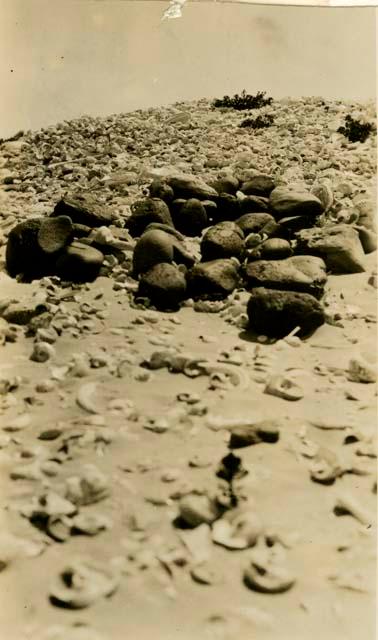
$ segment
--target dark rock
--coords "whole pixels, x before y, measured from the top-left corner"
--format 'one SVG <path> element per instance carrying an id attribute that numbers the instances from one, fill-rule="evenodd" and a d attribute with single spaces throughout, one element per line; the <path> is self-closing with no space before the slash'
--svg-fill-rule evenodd
<path id="1" fill-rule="evenodd" d="M 217 215 L 217 203 L 211 200 L 204 200 L 203 199 L 202 204 L 205 208 L 209 223 L 213 223 L 216 219 Z"/>
<path id="2" fill-rule="evenodd" d="M 181 209 L 183 206 L 187 201 L 186 199 L 182 198 L 178 198 L 173 200 L 173 201 L 169 203 L 169 207 L 172 219 L 174 226 L 176 226 L 176 222 L 178 217 L 180 214 Z"/>
<path id="3" fill-rule="evenodd" d="M 47 312 L 47 307 L 43 304 L 36 304 L 33 299 L 28 299 L 17 302 L 12 300 L 1 312 L 1 317 L 9 323 L 19 325 L 27 325 L 39 316 Z"/>
<path id="4" fill-rule="evenodd" d="M 269 199 L 269 205 L 271 210 L 277 219 L 299 215 L 315 217 L 323 213 L 324 209 L 322 202 L 314 195 L 309 192 L 290 189 L 290 187 L 276 187 L 271 193 Z"/>
<path id="5" fill-rule="evenodd" d="M 269 212 L 269 199 L 261 196 L 247 196 L 239 200 L 239 207 L 240 211 L 239 215 L 243 215 L 249 213 Z"/>
<path id="6" fill-rule="evenodd" d="M 215 200 L 217 207 L 213 214 L 213 220 L 216 222 L 229 221 L 233 221 L 240 216 L 240 200 L 235 196 L 226 193 L 222 193 L 224 194 L 219 195 Z"/>
<path id="7" fill-rule="evenodd" d="M 149 193 L 150 197 L 154 198 L 158 198 L 163 200 L 167 203 L 173 202 L 175 195 L 174 197 L 174 192 L 172 188 L 167 183 L 162 180 L 154 179 L 149 188 Z"/>
<path id="8" fill-rule="evenodd" d="M 273 216 L 267 213 L 259 213 L 251 213 L 245 214 L 237 219 L 235 222 L 242 230 L 246 238 L 251 232 L 252 233 L 264 233 L 268 236 L 278 226 Z"/>
<path id="9" fill-rule="evenodd" d="M 238 427 L 232 429 L 228 446 L 231 449 L 241 448 L 261 443 L 262 442 L 271 443 L 275 443 L 279 440 L 280 430 L 280 425 L 278 421 L 272 420 L 265 420 L 257 423 Z"/>
<path id="10" fill-rule="evenodd" d="M 309 228 L 314 226 L 314 218 L 306 216 L 292 216 L 290 217 L 281 218 L 276 224 L 276 227 L 272 234 L 273 237 L 282 238 L 287 240 L 292 239 L 296 231 L 303 229 Z"/>
<path id="11" fill-rule="evenodd" d="M 184 235 L 180 233 L 177 229 L 168 225 L 161 223 L 150 223 L 146 228 L 144 233 L 151 230 L 158 230 L 163 231 L 171 235 L 172 235 L 180 241 L 184 241 L 185 237 Z"/>
<path id="12" fill-rule="evenodd" d="M 239 226 L 232 222 L 228 221 L 219 223 L 209 228 L 204 235 L 201 241 L 201 253 L 203 262 L 220 258 L 225 258 L 236 257 L 242 260 L 245 250 L 243 233 Z"/>
<path id="13" fill-rule="evenodd" d="M 51 269 L 51 259 L 41 248 L 38 241 L 38 235 L 45 218 L 31 218 L 16 225 L 9 233 L 6 249 L 6 269 L 11 277 L 15 277 L 19 274 L 23 274 L 26 279 L 30 279 L 39 278 L 49 273 Z"/>
<path id="14" fill-rule="evenodd" d="M 212 199 L 218 195 L 216 190 L 209 186 L 200 178 L 193 176 L 171 176 L 166 179 L 167 184 L 173 189 L 175 198 L 183 198 L 187 199 L 194 198 L 202 200 Z"/>
<path id="15" fill-rule="evenodd" d="M 81 238 L 89 236 L 91 232 L 91 227 L 82 224 L 76 223 L 75 222 L 72 226 L 73 230 L 73 236 L 76 238 Z"/>
<path id="16" fill-rule="evenodd" d="M 174 218 L 174 225 L 180 232 L 187 236 L 194 237 L 199 236 L 208 223 L 208 219 L 206 210 L 201 201 L 195 198 L 191 198 L 184 202 L 178 211 Z"/>
<path id="17" fill-rule="evenodd" d="M 185 276 L 176 266 L 166 263 L 160 263 L 153 266 L 147 273 L 143 274 L 139 283 L 138 295 L 149 298 L 154 305 L 160 309 L 176 309 L 185 298 L 187 289 Z"/>
<path id="18" fill-rule="evenodd" d="M 94 196 L 80 193 L 68 194 L 61 199 L 56 205 L 54 211 L 51 215 L 52 217 L 64 215 L 70 217 L 73 223 L 83 224 L 91 227 L 106 226 L 111 224 L 115 217 L 111 209 L 106 205 L 98 202 Z"/>
<path id="19" fill-rule="evenodd" d="M 293 252 L 290 244 L 287 240 L 279 238 L 270 238 L 262 243 L 260 250 L 260 255 L 262 259 L 267 260 L 274 260 L 283 259 L 292 256 Z"/>
<path id="20" fill-rule="evenodd" d="M 58 216 L 54 218 L 47 218 L 42 221 L 38 234 L 38 244 L 45 253 L 52 254 L 64 248 L 73 238 L 73 227 L 71 219 L 67 216 Z"/>
<path id="21" fill-rule="evenodd" d="M 246 195 L 252 195 L 256 196 L 269 197 L 270 193 L 275 187 L 275 181 L 271 177 L 267 175 L 261 174 L 250 178 L 241 185 L 240 191 Z"/>
<path id="22" fill-rule="evenodd" d="M 358 225 L 354 225 L 354 228 L 357 230 L 361 244 L 363 248 L 365 254 L 373 253 L 377 248 L 377 232 L 362 226 Z"/>
<path id="23" fill-rule="evenodd" d="M 297 255 L 281 260 L 262 260 L 248 263 L 245 268 L 246 287 L 250 289 L 254 287 L 262 287 L 279 290 L 306 292 L 311 294 L 318 298 L 322 296 L 327 279 L 325 263 L 320 257 Z"/>
<path id="24" fill-rule="evenodd" d="M 104 259 L 104 255 L 98 250 L 86 244 L 74 240 L 71 244 L 64 248 L 62 252 L 57 259 L 55 265 L 55 272 L 62 280 L 71 281 L 76 283 L 93 281 L 98 275 Z"/>
<path id="25" fill-rule="evenodd" d="M 148 198 L 136 202 L 131 206 L 132 214 L 127 221 L 126 226 L 133 237 L 141 236 L 148 225 L 153 222 L 162 223 L 166 225 L 173 226 L 171 215 L 167 204 L 162 200 L 158 198 Z"/>
<path id="26" fill-rule="evenodd" d="M 297 242 L 297 252 L 302 253 L 308 253 L 321 256 L 324 260 L 328 269 L 335 273 L 356 273 L 365 271 L 364 262 L 364 252 L 359 237 L 358 231 L 350 225 L 346 224 L 340 224 L 336 225 L 328 225 L 300 231 L 295 234 Z"/>
<path id="27" fill-rule="evenodd" d="M 298 336 L 302 337 L 311 333 L 325 322 L 323 307 L 315 297 L 307 293 L 267 289 L 262 287 L 254 290 L 248 303 L 247 310 L 250 326 L 256 331 L 271 337 L 282 338 L 299 326 Z"/>
<path id="28" fill-rule="evenodd" d="M 228 194 L 235 195 L 239 187 L 239 181 L 236 177 L 232 176 L 224 176 L 226 177 L 221 177 L 216 180 L 209 185 L 216 190 L 219 195 L 224 194 Z"/>
<path id="29" fill-rule="evenodd" d="M 196 299 L 200 298 L 221 299 L 226 297 L 238 286 L 239 280 L 238 267 L 236 263 L 233 259 L 220 259 L 207 262 L 199 263 L 195 264 L 187 273 L 188 291 L 189 296 Z"/>
<path id="30" fill-rule="evenodd" d="M 194 265 L 194 260 L 186 251 L 184 247 L 178 239 L 173 235 L 158 229 L 148 229 L 141 237 L 136 244 L 133 255 L 133 276 L 135 277 L 150 270 L 155 265 L 161 263 L 170 263 L 175 262 L 178 264 L 183 264 L 188 267 Z"/>

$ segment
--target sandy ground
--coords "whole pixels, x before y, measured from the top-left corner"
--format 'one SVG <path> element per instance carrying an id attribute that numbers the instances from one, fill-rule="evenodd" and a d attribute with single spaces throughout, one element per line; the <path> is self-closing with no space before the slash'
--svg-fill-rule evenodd
<path id="1" fill-rule="evenodd" d="M 2 632 L 7 638 L 41 637 L 49 625 L 71 625 L 80 621 L 112 638 L 134 637 L 175 638 L 212 637 L 221 632 L 245 639 L 256 633 L 265 638 L 345 638 L 373 638 L 375 617 L 375 496 L 372 491 L 374 475 L 346 474 L 330 487 L 311 482 L 305 460 L 296 451 L 300 426 L 308 423 L 308 438 L 341 453 L 353 445 L 343 445 L 346 425 L 354 424 L 363 434 L 375 431 L 375 387 L 346 381 L 344 374 L 334 375 L 331 369 L 345 370 L 356 346 L 374 353 L 376 324 L 365 321 L 364 315 L 375 313 L 372 291 L 365 274 L 330 278 L 332 291 L 343 291 L 345 303 L 354 305 L 357 299 L 363 317 L 344 322 L 344 328 L 326 325 L 299 347 L 264 346 L 273 354 L 274 364 L 303 370 L 304 399 L 293 403 L 264 394 L 263 385 L 252 380 L 247 391 L 209 391 L 206 376 L 193 380 L 161 370 L 153 372 L 149 381 L 134 381 L 131 375 L 115 379 L 104 369 L 94 370 L 87 378 L 98 383 L 97 403 L 106 425 L 92 428 L 96 432 L 112 431 L 113 441 L 99 449 L 92 443 L 76 449 L 71 459 L 64 463 L 58 479 L 74 475 L 84 463 L 93 462 L 111 479 L 112 494 L 106 501 L 86 508 L 110 515 L 113 527 L 93 538 L 78 535 L 63 543 L 50 543 L 38 558 L 16 558 L 2 575 Z M 227 451 L 225 431 L 215 432 L 206 426 L 206 417 L 190 417 L 190 424 L 179 424 L 160 434 L 143 429 L 143 421 L 134 423 L 105 411 L 108 398 L 130 399 L 141 414 L 164 415 L 176 406 L 177 393 L 197 392 L 212 414 L 228 416 L 262 416 L 282 419 L 281 438 L 275 445 L 264 443 L 240 450 L 243 462 L 251 470 L 244 483 L 255 498 L 258 512 L 269 525 L 293 537 L 289 556 L 298 582 L 288 593 L 273 595 L 253 593 L 242 584 L 241 573 L 248 551 L 231 551 L 214 545 L 211 562 L 220 570 L 220 584 L 203 586 L 192 581 L 185 567 L 176 567 L 168 581 L 163 569 L 151 567 L 125 575 L 116 594 L 79 613 L 53 607 L 48 602 L 49 587 L 60 569 L 71 557 L 81 553 L 102 560 L 124 555 L 130 515 L 140 510 L 145 536 L 144 547 L 151 550 L 150 535 L 159 550 L 178 543 L 177 533 L 170 523 L 176 514 L 175 500 L 169 499 L 173 487 L 183 482 L 206 489 L 213 483 L 216 465 Z M 250 372 L 255 342 L 214 314 L 199 314 L 184 308 L 178 315 L 158 314 L 158 324 L 132 324 L 144 313 L 129 307 L 122 294 L 114 293 L 107 278 L 80 290 L 80 300 L 92 303 L 101 289 L 108 304 L 108 319 L 98 322 L 97 331 L 77 340 L 61 338 L 57 346 L 57 362 L 65 363 L 73 353 L 102 349 L 112 357 L 129 342 L 129 352 L 145 358 L 156 349 L 149 340 L 158 335 L 182 346 L 183 350 L 215 357 L 219 351 L 238 345 Z M 65 435 L 75 428 L 85 434 L 85 412 L 75 404 L 75 394 L 82 379 L 69 378 L 45 395 L 34 392 L 37 381 L 49 375 L 49 365 L 29 361 L 31 345 L 24 340 L 6 346 L 2 367 L 7 376 L 22 375 L 23 381 L 16 393 L 18 408 L 6 411 L 2 419 L 17 412 L 28 397 L 36 402 L 27 407 L 32 423 L 21 433 L 11 434 L 11 444 L 1 452 L 2 474 L 3 529 L 25 538 L 38 539 L 38 531 L 11 509 L 17 500 L 34 493 L 37 483 L 7 478 L 23 446 L 56 450 L 56 443 L 37 441 L 42 430 L 59 426 Z M 374 520 L 364 527 L 351 516 L 336 517 L 332 510 L 337 495 L 344 491 L 354 496 Z M 362 575 L 362 591 L 336 587 L 328 576 L 346 569 Z M 16 284 L 2 275 L 3 292 L 18 298 L 32 285 Z M 171 483 L 161 482 L 162 472 L 177 468 L 179 478 Z M 210 466 L 190 469 L 188 462 L 197 454 Z M 323 430 L 309 424 L 314 417 L 338 428 Z M 314 374 L 315 365 L 322 364 L 328 372 L 323 376 Z M 365 468 L 374 471 L 374 462 L 365 458 Z M 345 388 L 349 389 L 356 400 L 345 399 Z M 147 501 L 155 498 L 164 504 L 156 506 Z M 204 343 L 202 338 L 213 337 L 215 342 Z M 119 336 L 111 333 L 113 328 L 121 329 Z M 68 309 L 77 307 L 77 303 L 67 303 Z M 46 479 L 47 484 L 55 484 L 55 479 Z M 345 543 L 348 550 L 337 551 Z"/>

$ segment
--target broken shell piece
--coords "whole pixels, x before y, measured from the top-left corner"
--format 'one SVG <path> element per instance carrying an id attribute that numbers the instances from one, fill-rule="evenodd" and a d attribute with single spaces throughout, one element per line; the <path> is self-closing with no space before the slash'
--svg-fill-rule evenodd
<path id="1" fill-rule="evenodd" d="M 362 356 L 358 356 L 351 359 L 349 363 L 348 374 L 348 378 L 350 381 L 362 383 L 375 383 L 377 380 L 377 366 L 370 363 L 365 360 Z"/>
<path id="2" fill-rule="evenodd" d="M 74 515 L 77 511 L 76 506 L 69 501 L 53 491 L 46 492 L 38 497 L 34 497 L 32 501 L 22 506 L 20 510 L 21 514 L 31 520 L 35 518 L 47 518 L 51 516 L 69 516 Z"/>
<path id="3" fill-rule="evenodd" d="M 50 392 L 55 389 L 55 385 L 54 381 L 49 379 L 45 379 L 37 383 L 35 388 L 37 392 L 42 393 L 46 393 Z"/>
<path id="4" fill-rule="evenodd" d="M 211 532 L 209 525 L 204 523 L 193 529 L 184 530 L 180 531 L 179 536 L 183 543 L 190 553 L 191 559 L 195 565 L 201 564 L 209 559 L 212 551 Z"/>
<path id="5" fill-rule="evenodd" d="M 80 609 L 88 607 L 101 598 L 108 597 L 114 593 L 118 587 L 119 579 L 116 572 L 112 570 L 108 565 L 100 565 L 89 560 L 81 560 L 79 559 L 68 565 L 61 573 L 57 582 L 52 588 L 50 592 L 50 602 L 56 606 L 72 609 Z"/>
<path id="6" fill-rule="evenodd" d="M 19 558 L 31 557 L 35 557 L 41 554 L 45 548 L 45 543 L 40 541 L 28 540 L 18 537 L 6 532 L 2 532 L 0 535 L 0 573 L 15 560 Z"/>
<path id="7" fill-rule="evenodd" d="M 277 544 L 269 548 L 265 543 L 259 544 L 250 554 L 248 564 L 244 571 L 244 581 L 247 587 L 258 592 L 274 594 L 282 593 L 292 588 L 296 581 L 294 576 L 286 565 L 286 560 L 283 547 Z"/>
<path id="8" fill-rule="evenodd" d="M 174 355 L 174 351 L 166 349 L 168 350 L 162 351 L 153 352 L 148 361 L 146 361 L 142 364 L 150 369 L 154 370 L 162 368 L 166 368 L 169 366 Z"/>
<path id="9" fill-rule="evenodd" d="M 365 593 L 369 593 L 369 589 L 367 586 L 368 580 L 366 575 L 358 569 L 352 570 L 348 570 L 338 572 L 335 574 L 329 576 L 329 580 L 331 580 L 338 588 L 347 589 L 353 591 Z"/>
<path id="10" fill-rule="evenodd" d="M 29 480 L 33 481 L 42 479 L 42 474 L 39 461 L 35 461 L 31 464 L 23 465 L 19 465 L 12 469 L 10 473 L 10 478 L 13 480 Z"/>
<path id="11" fill-rule="evenodd" d="M 293 381 L 289 378 L 284 376 L 279 375 L 275 375 L 268 379 L 264 392 L 264 393 L 279 397 L 286 400 L 293 401 L 299 400 L 303 398 L 304 394 L 303 390 L 300 385 Z"/>
<path id="12" fill-rule="evenodd" d="M 30 360 L 36 362 L 43 363 L 55 356 L 55 351 L 54 347 L 50 344 L 46 342 L 37 342 L 34 346 L 32 353 L 30 356 Z"/>
<path id="13" fill-rule="evenodd" d="M 194 581 L 200 584 L 206 585 L 210 585 L 219 584 L 223 581 L 223 576 L 219 570 L 219 566 L 211 566 L 208 562 L 204 562 L 191 568 L 190 574 Z"/>
<path id="14" fill-rule="evenodd" d="M 359 504 L 355 498 L 347 494 L 342 494 L 336 498 L 334 507 L 334 511 L 335 515 L 341 515 L 348 514 L 352 516 L 356 519 L 363 525 L 371 527 L 374 519 L 372 514 L 371 514 Z"/>
<path id="15" fill-rule="evenodd" d="M 110 494 L 110 490 L 107 477 L 94 466 L 89 464 L 85 466 L 81 475 L 71 477 L 66 480 L 66 498 L 76 505 L 86 505 L 95 503 L 105 498 Z"/>
<path id="16" fill-rule="evenodd" d="M 30 425 L 31 421 L 31 417 L 29 413 L 23 413 L 7 422 L 3 427 L 3 430 L 11 433 L 20 431 L 24 429 Z"/>
<path id="17" fill-rule="evenodd" d="M 71 520 L 66 516 L 58 515 L 50 516 L 47 522 L 46 529 L 47 533 L 55 540 L 62 542 L 66 540 L 70 537 L 71 527 Z"/>
<path id="18" fill-rule="evenodd" d="M 74 533 L 77 532 L 88 535 L 93 536 L 104 530 L 111 528 L 111 520 L 106 516 L 102 514 L 97 514 L 95 513 L 91 514 L 85 513 L 87 514 L 79 514 L 75 516 L 72 520 L 72 530 Z"/>
<path id="19" fill-rule="evenodd" d="M 212 533 L 212 538 L 214 542 L 229 549 L 238 550 L 245 549 L 254 546 L 263 532 L 263 525 L 257 514 L 252 512 L 250 513 L 240 512 L 235 515 L 231 513 L 228 517 L 218 520 L 213 524 Z"/>
<path id="20" fill-rule="evenodd" d="M 280 433 L 280 426 L 277 420 L 265 420 L 252 424 L 247 424 L 231 430 L 229 445 L 230 449 L 242 448 L 263 442 L 271 443 L 275 443 L 278 441 Z"/>
<path id="21" fill-rule="evenodd" d="M 76 401 L 79 407 L 83 409 L 89 413 L 96 414 L 100 412 L 95 405 L 93 398 L 95 394 L 97 388 L 97 384 L 93 382 L 90 382 L 85 384 L 80 387 L 77 394 Z"/>
<path id="22" fill-rule="evenodd" d="M 221 513 L 215 502 L 205 495 L 192 495 L 194 494 L 183 497 L 180 501 L 179 506 L 179 516 L 186 524 L 194 528 L 204 523 L 206 524 L 210 524 L 220 517 Z"/>
<path id="23" fill-rule="evenodd" d="M 171 425 L 167 418 L 161 416 L 156 418 L 149 418 L 143 426 L 147 430 L 160 434 L 164 433 L 170 429 Z"/>
<path id="24" fill-rule="evenodd" d="M 177 400 L 181 402 L 183 402 L 189 405 L 192 405 L 197 403 L 200 402 L 200 396 L 196 393 L 182 392 L 177 395 Z"/>
<path id="25" fill-rule="evenodd" d="M 244 390 L 248 388 L 250 384 L 249 376 L 245 370 L 235 365 L 231 364 L 212 363 L 208 363 L 206 367 L 206 371 L 214 380 L 214 376 L 223 376 L 225 380 L 234 386 Z"/>
<path id="26" fill-rule="evenodd" d="M 343 474 L 344 470 L 336 454 L 332 451 L 323 447 L 319 447 L 314 457 L 310 467 L 310 471 L 311 479 L 317 482 L 328 485 L 333 483 L 335 479 L 339 477 Z"/>

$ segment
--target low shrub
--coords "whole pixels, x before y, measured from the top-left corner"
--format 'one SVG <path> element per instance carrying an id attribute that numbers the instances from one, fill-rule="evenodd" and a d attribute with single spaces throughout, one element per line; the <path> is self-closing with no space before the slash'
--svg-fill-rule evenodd
<path id="1" fill-rule="evenodd" d="M 225 96 L 221 99 L 215 99 L 212 104 L 216 108 L 231 108 L 237 110 L 257 109 L 272 103 L 273 99 L 272 97 L 265 98 L 266 92 L 259 92 L 255 95 L 247 94 L 244 89 L 241 94 L 235 94 L 233 97 Z"/>
<path id="2" fill-rule="evenodd" d="M 355 119 L 352 116 L 348 115 L 345 118 L 345 125 L 338 128 L 337 132 L 342 134 L 351 142 L 364 142 L 369 137 L 370 133 L 374 132 L 375 128 L 373 124 L 368 122 L 363 123 Z"/>

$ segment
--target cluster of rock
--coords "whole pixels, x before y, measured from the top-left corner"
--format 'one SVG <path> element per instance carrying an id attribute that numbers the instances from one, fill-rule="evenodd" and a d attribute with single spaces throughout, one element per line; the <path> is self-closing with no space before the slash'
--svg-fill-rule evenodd
<path id="1" fill-rule="evenodd" d="M 9 234 L 6 251 L 6 267 L 11 276 L 21 275 L 28 280 L 53 274 L 73 282 L 93 281 L 100 273 L 104 262 L 104 245 L 108 252 L 121 252 L 131 238 L 136 239 L 132 257 L 131 276 L 139 281 L 137 297 L 148 298 L 158 309 L 177 309 L 184 300 L 222 300 L 238 288 L 244 288 L 251 293 L 247 308 L 250 324 L 257 332 L 272 336 L 282 336 L 299 327 L 299 335 L 305 335 L 324 323 L 324 312 L 320 301 L 327 279 L 327 272 L 352 273 L 364 270 L 364 254 L 375 250 L 376 244 L 373 211 L 368 209 L 357 214 L 354 223 L 334 223 L 326 218 L 333 201 L 332 190 L 327 183 L 315 184 L 311 191 L 297 185 L 277 185 L 272 177 L 264 174 L 256 174 L 243 182 L 233 175 L 221 177 L 209 184 L 196 176 L 176 174 L 154 179 L 149 187 L 149 196 L 134 202 L 125 225 L 127 229 L 119 229 L 118 237 L 102 238 L 107 227 L 116 221 L 111 208 L 97 202 L 93 196 L 75 193 L 61 198 L 49 217 L 30 218 L 14 227 Z M 200 251 L 200 261 L 184 246 L 187 238 L 198 239 Z"/>
<path id="2" fill-rule="evenodd" d="M 324 322 L 324 312 L 320 301 L 327 279 L 327 272 L 352 273 L 364 270 L 364 253 L 375 250 L 375 235 L 372 215 L 360 216 L 357 225 L 328 223 L 326 214 L 333 202 L 332 190 L 325 184 L 315 186 L 311 192 L 292 186 L 277 186 L 269 175 L 256 175 L 241 185 L 236 176 L 227 176 L 208 184 L 192 176 L 172 176 L 153 180 L 149 188 L 149 197 L 136 202 L 127 224 L 130 234 L 138 237 L 133 256 L 133 276 L 139 279 L 138 295 L 149 298 L 157 308 L 175 308 L 185 299 L 223 299 L 240 287 L 252 292 L 247 307 L 250 324 L 256 331 L 272 336 L 285 335 L 299 326 L 299 336 L 311 332 Z M 184 237 L 200 237 L 201 261 L 196 261 L 185 248 Z"/>
<path id="3" fill-rule="evenodd" d="M 93 281 L 99 274 L 104 261 L 104 254 L 101 250 L 102 245 L 107 245 L 113 252 L 123 247 L 122 238 L 112 238 L 113 242 L 109 242 L 106 238 L 102 241 L 98 228 L 104 229 L 114 221 L 114 215 L 109 207 L 100 204 L 91 196 L 76 193 L 60 200 L 49 217 L 32 217 L 16 225 L 9 233 L 6 250 L 6 267 L 9 274 L 13 277 L 19 276 L 28 281 L 50 275 L 58 275 L 63 281 L 80 282 Z"/>

